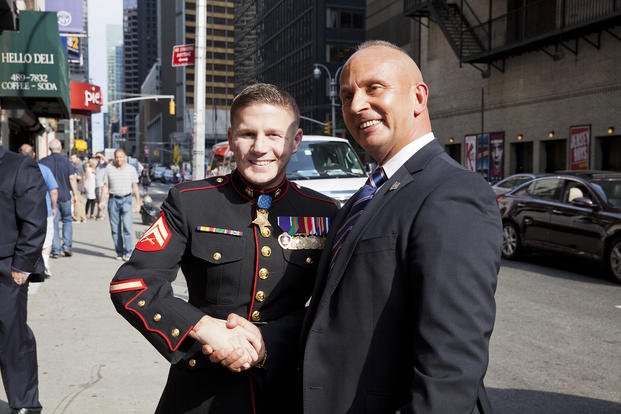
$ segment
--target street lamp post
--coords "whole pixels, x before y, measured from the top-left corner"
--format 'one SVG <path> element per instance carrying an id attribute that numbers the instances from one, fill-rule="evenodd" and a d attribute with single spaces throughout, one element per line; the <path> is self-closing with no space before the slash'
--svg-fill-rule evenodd
<path id="1" fill-rule="evenodd" d="M 337 94 L 336 87 L 339 74 L 343 66 L 338 67 L 333 77 L 329 69 L 325 65 L 318 63 L 314 63 L 313 76 L 315 79 L 319 79 L 321 76 L 321 72 L 320 68 L 324 69 L 329 79 L 330 85 L 330 90 L 329 94 L 331 102 L 331 111 L 332 133 L 334 136 L 336 127 L 336 115 L 335 111 L 336 105 L 336 98 Z"/>

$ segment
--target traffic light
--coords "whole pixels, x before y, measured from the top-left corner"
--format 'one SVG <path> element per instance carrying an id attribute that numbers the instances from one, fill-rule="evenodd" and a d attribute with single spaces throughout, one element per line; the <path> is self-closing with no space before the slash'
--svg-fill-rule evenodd
<path id="1" fill-rule="evenodd" d="M 323 131 L 324 135 L 331 136 L 332 134 L 332 124 L 330 121 L 326 121 L 324 124 L 324 126 Z"/>
<path id="2" fill-rule="evenodd" d="M 169 114 L 171 115 L 175 115 L 175 101 L 171 99 L 169 102 Z"/>

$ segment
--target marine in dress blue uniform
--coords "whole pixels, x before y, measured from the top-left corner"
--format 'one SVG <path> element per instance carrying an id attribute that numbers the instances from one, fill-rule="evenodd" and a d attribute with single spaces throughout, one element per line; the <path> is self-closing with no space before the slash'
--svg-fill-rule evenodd
<path id="1" fill-rule="evenodd" d="M 167 383 L 156 412 L 169 413 L 185 412 L 216 413 L 291 412 L 296 394 L 296 350 L 303 315 L 314 284 L 316 268 L 332 218 L 338 209 L 334 201 L 321 194 L 285 180 L 271 190 L 257 190 L 238 171 L 228 175 L 180 184 L 172 188 L 162 207 L 162 213 L 139 241 L 130 260 L 119 269 L 110 286 L 111 297 L 118 312 L 146 337 L 162 355 L 172 363 Z M 206 314 L 224 320 L 231 312 L 244 316 L 259 327 L 269 353 L 265 366 L 238 373 L 232 372 L 202 354 L 200 345 L 188 335 L 194 324 Z M 174 296 L 171 285 L 180 267 L 186 279 L 189 295 L 188 302 Z"/>

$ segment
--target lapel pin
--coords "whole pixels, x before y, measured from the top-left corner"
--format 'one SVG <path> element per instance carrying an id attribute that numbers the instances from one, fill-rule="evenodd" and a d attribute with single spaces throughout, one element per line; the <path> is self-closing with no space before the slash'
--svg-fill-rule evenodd
<path id="1" fill-rule="evenodd" d="M 396 182 L 392 184 L 393 185 L 389 188 L 389 192 L 390 191 L 396 190 L 400 186 L 400 182 L 396 181 Z"/>

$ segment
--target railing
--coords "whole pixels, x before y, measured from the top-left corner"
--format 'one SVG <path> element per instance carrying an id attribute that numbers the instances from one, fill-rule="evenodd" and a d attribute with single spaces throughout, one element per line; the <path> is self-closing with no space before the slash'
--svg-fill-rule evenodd
<path id="1" fill-rule="evenodd" d="M 491 38 L 489 44 L 484 45 L 486 49 L 495 49 L 529 41 L 556 31 L 560 31 L 588 24 L 613 15 L 621 13 L 621 0 L 559 0 L 555 3 L 542 0 L 511 11 L 488 22 L 479 25 L 471 28 L 479 35 L 490 30 Z"/>

